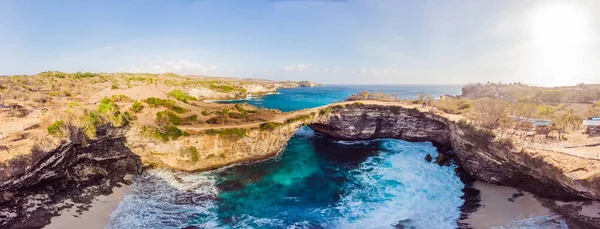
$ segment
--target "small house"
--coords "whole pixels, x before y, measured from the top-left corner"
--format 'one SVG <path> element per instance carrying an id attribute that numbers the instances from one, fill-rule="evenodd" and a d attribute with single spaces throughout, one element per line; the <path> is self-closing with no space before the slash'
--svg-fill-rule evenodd
<path id="1" fill-rule="evenodd" d="M 583 125 L 585 128 L 587 133 L 589 134 L 600 133 L 600 117 L 593 117 L 586 120 L 583 120 Z"/>

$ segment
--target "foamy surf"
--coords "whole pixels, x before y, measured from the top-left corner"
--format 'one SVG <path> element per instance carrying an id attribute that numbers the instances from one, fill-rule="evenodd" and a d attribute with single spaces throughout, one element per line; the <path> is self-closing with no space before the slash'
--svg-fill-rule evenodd
<path id="1" fill-rule="evenodd" d="M 304 127 L 299 130 L 279 157 L 259 163 L 235 166 L 212 172 L 196 173 L 186 173 L 160 169 L 150 170 L 135 178 L 131 191 L 113 214 L 106 228 L 179 228 L 191 226 L 202 228 L 391 228 L 397 225 L 416 228 L 456 228 L 462 202 L 461 198 L 463 185 L 454 172 L 454 167 L 441 166 L 424 161 L 425 155 L 430 154 L 435 158 L 438 154 L 431 143 L 413 143 L 390 139 L 348 142 L 337 142 L 315 133 L 310 128 Z"/>
<path id="2" fill-rule="evenodd" d="M 461 189 L 465 186 L 455 174 L 453 166 L 440 167 L 436 164 L 427 162 L 423 159 L 427 153 L 437 156 L 435 149 L 430 143 L 411 143 L 395 140 L 381 140 L 382 151 L 380 155 L 367 159 L 359 168 L 352 172 L 351 182 L 347 183 L 343 189 L 348 192 L 341 200 L 337 208 L 342 215 L 338 220 L 339 228 L 389 228 L 399 224 L 408 228 L 456 228 L 460 212 L 459 208 L 463 203 Z"/>

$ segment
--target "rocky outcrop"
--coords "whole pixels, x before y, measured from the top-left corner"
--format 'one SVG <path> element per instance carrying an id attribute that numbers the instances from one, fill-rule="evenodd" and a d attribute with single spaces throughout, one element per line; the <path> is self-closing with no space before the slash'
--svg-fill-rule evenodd
<path id="1" fill-rule="evenodd" d="M 114 130 L 109 132 L 99 133 L 98 139 L 91 141 L 84 145 L 80 142 L 65 142 L 55 149 L 47 152 L 33 152 L 30 157 L 24 157 L 17 160 L 11 160 L 9 164 L 0 164 L 0 228 L 37 228 L 48 224 L 50 219 L 62 207 L 64 200 L 69 199 L 76 203 L 89 203 L 95 195 L 111 193 L 112 187 L 124 181 L 125 174 L 135 174 L 141 170 L 141 162 L 138 156 L 132 153 L 125 145 L 124 130 Z"/>
<path id="2" fill-rule="evenodd" d="M 261 130 L 259 127 L 247 129 L 243 135 L 234 135 L 225 133 L 211 135 L 203 133 L 193 133 L 186 137 L 176 141 L 163 142 L 157 139 L 140 136 L 138 130 L 132 129 L 127 136 L 127 146 L 136 154 L 140 156 L 145 164 L 185 171 L 204 171 L 219 168 L 233 164 L 271 158 L 281 151 L 298 128 L 303 122 L 286 123 L 272 130 Z"/>
<path id="3" fill-rule="evenodd" d="M 381 138 L 394 138 L 412 141 L 430 141 L 439 148 L 452 149 L 460 166 L 470 175 L 482 181 L 497 184 L 517 187 L 534 193 L 540 196 L 555 199 L 579 199 L 583 198 L 600 199 L 600 173 L 596 172 L 577 174 L 577 171 L 594 171 L 600 163 L 567 155 L 539 150 L 523 149 L 517 149 L 507 142 L 496 139 L 490 132 L 480 129 L 465 122 L 453 122 L 442 116 L 425 112 L 419 112 L 416 108 L 408 109 L 398 106 L 366 105 L 355 105 L 349 104 L 345 106 L 334 106 L 328 117 L 310 125 L 313 130 L 341 139 L 351 139 L 355 140 Z"/>

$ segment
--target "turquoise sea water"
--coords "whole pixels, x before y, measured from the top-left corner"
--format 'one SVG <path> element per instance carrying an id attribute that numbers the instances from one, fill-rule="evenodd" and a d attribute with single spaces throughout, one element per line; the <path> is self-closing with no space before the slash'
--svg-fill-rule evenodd
<path id="1" fill-rule="evenodd" d="M 335 141 L 315 133 L 306 126 L 299 130 L 279 157 L 258 163 L 242 165 L 211 172 L 197 173 L 187 173 L 164 170 L 149 170 L 143 175 L 136 177 L 131 191 L 111 216 L 106 228 L 183 228 L 187 227 L 206 228 L 391 228 L 400 225 L 410 228 L 457 228 L 456 221 L 459 217 L 463 184 L 455 174 L 453 166 L 441 166 L 424 160 L 426 155 L 438 156 L 436 150 L 430 143 L 414 143 L 390 139 L 366 141 Z"/>
<path id="2" fill-rule="evenodd" d="M 377 91 L 390 94 L 397 95 L 401 98 L 406 98 L 413 99 L 421 93 L 426 93 L 436 97 L 446 94 L 455 95 L 461 94 L 462 85 L 326 85 L 326 86 L 314 88 L 287 88 L 279 89 L 277 94 L 273 94 L 260 97 L 249 98 L 245 100 L 218 101 L 221 103 L 235 103 L 246 102 L 259 107 L 271 108 L 278 109 L 282 111 L 290 111 L 316 107 L 335 102 L 344 101 L 349 95 L 358 93 L 364 90 L 371 92 Z"/>
<path id="3" fill-rule="evenodd" d="M 266 161 L 220 169 L 216 171 L 199 173 L 186 173 L 160 169 L 147 171 L 136 177 L 130 191 L 111 216 L 106 228 L 359 228 L 456 228 L 462 202 L 462 189 L 464 185 L 456 175 L 453 166 L 439 166 L 424 159 L 427 154 L 437 157 L 436 149 L 428 142 L 414 143 L 391 139 L 383 139 L 368 141 L 337 141 L 313 132 L 309 127 L 301 127 L 278 157 Z M 454 86 L 367 86 L 328 86 L 317 88 L 282 89 L 279 93 L 248 101 L 255 105 L 287 111 L 318 106 L 345 99 L 348 95 L 362 90 L 390 92 L 400 92 L 400 96 L 412 97 L 423 91 L 435 95 L 460 93 L 460 87 Z"/>

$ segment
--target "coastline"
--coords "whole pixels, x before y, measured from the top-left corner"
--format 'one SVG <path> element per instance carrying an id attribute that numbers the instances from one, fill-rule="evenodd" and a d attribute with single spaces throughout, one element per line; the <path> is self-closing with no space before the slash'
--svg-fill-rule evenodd
<path id="1" fill-rule="evenodd" d="M 81 228 L 98 229 L 103 229 L 110 218 L 110 214 L 114 211 L 130 189 L 130 185 L 121 183 L 119 187 L 113 187 L 111 194 L 98 196 L 88 205 L 81 205 L 77 206 L 68 200 L 64 204 L 71 206 L 62 210 L 58 213 L 59 215 L 50 219 L 50 224 L 46 225 L 43 229 L 77 229 Z"/>
<path id="2" fill-rule="evenodd" d="M 473 188 L 480 191 L 480 199 L 479 203 L 480 207 L 470 214 L 464 219 L 458 221 L 459 225 L 469 228 L 511 228 L 521 226 L 530 226 L 544 228 L 566 228 L 566 223 L 561 215 L 555 213 L 549 208 L 544 206 L 533 194 L 511 187 L 495 185 L 479 181 L 473 183 Z"/>

